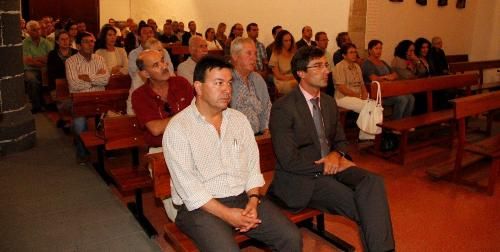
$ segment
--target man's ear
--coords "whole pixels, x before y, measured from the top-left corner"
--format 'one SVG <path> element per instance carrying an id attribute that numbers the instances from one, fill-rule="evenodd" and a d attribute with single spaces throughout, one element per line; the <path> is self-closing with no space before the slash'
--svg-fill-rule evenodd
<path id="1" fill-rule="evenodd" d="M 201 85 L 204 85 L 199 81 L 195 81 L 193 84 L 193 86 L 197 95 L 200 95 L 201 93 Z"/>
<path id="2" fill-rule="evenodd" d="M 304 78 L 306 73 L 305 72 L 305 71 L 298 70 L 297 73 L 297 74 L 301 79 Z"/>
<path id="3" fill-rule="evenodd" d="M 137 73 L 142 77 L 142 78 L 147 79 L 151 76 L 150 75 L 146 70 L 142 70 Z"/>

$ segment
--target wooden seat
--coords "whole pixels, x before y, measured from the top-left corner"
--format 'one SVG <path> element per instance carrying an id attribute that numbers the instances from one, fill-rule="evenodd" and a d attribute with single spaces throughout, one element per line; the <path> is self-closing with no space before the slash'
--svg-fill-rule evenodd
<path id="1" fill-rule="evenodd" d="M 68 83 L 66 79 L 57 79 L 55 80 L 56 90 L 55 100 L 58 101 L 63 101 L 70 98 L 70 95 Z"/>
<path id="2" fill-rule="evenodd" d="M 190 54 L 188 46 L 176 45 L 171 47 L 173 56 L 174 55 L 186 55 Z"/>
<path id="3" fill-rule="evenodd" d="M 117 75 L 111 75 L 106 86 L 106 90 L 123 89 L 130 89 L 131 85 L 131 79 L 130 75 L 126 74 L 127 75 L 119 74 Z"/>
<path id="4" fill-rule="evenodd" d="M 396 161 L 401 164 L 405 164 L 408 141 L 408 137 L 409 131 L 417 128 L 450 121 L 453 120 L 453 110 L 433 111 L 433 98 L 432 100 L 433 91 L 439 90 L 464 88 L 466 94 L 470 94 L 471 86 L 478 84 L 478 74 L 463 74 L 461 75 L 455 75 L 409 80 L 400 80 L 380 83 L 381 93 L 383 99 L 389 97 L 412 94 L 414 93 L 425 92 L 427 97 L 427 113 L 420 115 L 403 118 L 396 120 L 391 120 L 383 122 L 377 125 L 385 130 L 396 131 L 400 132 L 400 142 L 398 151 L 394 153 L 383 154 L 380 148 L 382 140 L 382 134 L 377 135 L 375 139 L 375 148 L 374 153 L 385 157 L 389 157 L 393 154 L 397 154 Z M 377 89 L 377 85 L 371 85 L 371 94 L 372 98 L 376 98 Z"/>
<path id="5" fill-rule="evenodd" d="M 126 101 L 129 95 L 129 89 L 119 89 L 115 90 L 111 90 L 91 92 L 74 93 L 72 94 L 73 110 L 73 115 L 77 117 L 86 117 L 99 116 L 109 110 L 115 111 L 117 112 L 122 111 L 126 111 Z"/>
<path id="6" fill-rule="evenodd" d="M 500 91 L 460 98 L 452 100 L 454 107 L 454 115 L 458 123 L 458 142 L 454 173 L 454 178 L 456 182 L 459 177 L 459 173 L 463 167 L 463 162 L 465 151 L 485 157 L 491 160 L 490 172 L 487 185 L 486 185 L 488 194 L 493 195 L 494 191 L 494 187 L 500 168 L 500 135 L 490 136 L 483 140 L 473 143 L 466 143 L 466 118 L 475 115 L 500 109 Z M 487 132 L 489 136 L 491 133 L 491 118 L 488 117 L 487 124 Z"/>
<path id="7" fill-rule="evenodd" d="M 454 55 L 446 55 L 446 59 L 449 65 L 451 63 L 462 62 L 468 62 L 469 60 L 468 54 L 458 54 Z"/>
<path id="8" fill-rule="evenodd" d="M 325 230 L 324 219 L 324 214 L 319 210 L 307 208 L 298 213 L 293 213 L 285 209 L 281 209 L 284 215 L 295 224 L 301 224 L 308 228 L 313 232 L 322 237 L 344 251 L 354 251 L 354 247 L 344 241 L 329 233 Z M 170 177 L 163 153 L 147 154 L 152 170 L 153 177 L 154 193 L 156 197 L 162 200 L 170 196 Z M 198 251 L 194 242 L 173 223 L 169 223 L 164 226 L 165 238 L 172 246 L 177 251 Z M 271 139 L 263 137 L 256 137 L 259 149 L 260 163 L 262 172 L 268 172 L 274 170 L 276 162 Z M 242 233 L 235 233 L 234 239 L 240 246 L 251 239 Z M 316 227 L 311 223 L 314 218 L 316 219 Z"/>

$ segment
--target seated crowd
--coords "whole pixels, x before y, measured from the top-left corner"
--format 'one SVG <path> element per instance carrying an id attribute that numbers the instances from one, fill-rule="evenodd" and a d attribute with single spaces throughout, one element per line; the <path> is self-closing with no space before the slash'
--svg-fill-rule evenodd
<path id="1" fill-rule="evenodd" d="M 311 26 L 303 26 L 301 37 L 297 42 L 289 31 L 280 26 L 272 27 L 273 42 L 267 46 L 258 40 L 259 27 L 255 22 L 246 25 L 246 35 L 242 24 L 235 23 L 226 37 L 226 24 L 221 23 L 215 28 L 207 28 L 203 37 L 198 31 L 195 21 L 188 21 L 188 31 L 184 31 L 184 23 L 167 19 L 161 32 L 152 18 L 135 25 L 133 18 L 121 23 L 111 18 L 96 37 L 87 31 L 84 22 L 63 21 L 45 17 L 39 21 L 21 22 L 26 86 L 34 114 L 44 109 L 43 89 L 54 90 L 56 79 L 67 79 L 70 93 L 104 91 L 111 75 L 130 75 L 131 81 L 126 113 L 137 117 L 150 153 L 164 151 L 172 179 L 173 196 L 164 202 L 169 217 L 205 251 L 238 250 L 231 235 L 233 229 L 244 232 L 278 250 L 287 251 L 300 251 L 302 244 L 299 231 L 276 208 L 271 201 L 260 200 L 260 188 L 264 183 L 259 168 L 255 135 L 272 136 L 278 163 L 269 193 L 283 201 L 288 208 L 298 211 L 310 207 L 346 216 L 359 224 L 363 246 L 370 251 L 392 251 L 394 246 L 389 210 L 382 178 L 356 166 L 348 157 L 343 125 L 337 120 L 340 108 L 360 112 L 369 96 L 365 85 L 375 81 L 388 81 L 448 74 L 441 38 L 404 40 L 397 45 L 390 65 L 381 59 L 383 42 L 375 39 L 368 43 L 368 58 L 361 59 L 347 32 L 340 32 L 335 39 L 339 49 L 332 54 L 328 51 L 328 35 L 321 30 L 314 35 Z M 421 96 L 409 94 L 385 99 L 383 105 L 393 107 L 391 120 L 410 116 L 426 105 Z M 76 136 L 87 129 L 86 117 L 73 118 L 73 129 Z M 76 151 L 79 162 L 87 162 L 89 154 L 77 136 Z M 177 55 L 172 55 L 172 47 L 188 46 L 189 55 L 182 63 Z M 320 91 L 327 87 L 329 76 L 333 75 L 333 92 L 326 94 Z M 360 129 L 359 140 L 372 140 L 375 136 Z M 206 54 L 215 50 L 223 51 L 226 60 Z M 277 89 L 277 95 L 270 96 L 269 89 Z M 272 99 L 282 96 L 272 104 Z M 293 188 L 301 188 L 300 193 Z"/>

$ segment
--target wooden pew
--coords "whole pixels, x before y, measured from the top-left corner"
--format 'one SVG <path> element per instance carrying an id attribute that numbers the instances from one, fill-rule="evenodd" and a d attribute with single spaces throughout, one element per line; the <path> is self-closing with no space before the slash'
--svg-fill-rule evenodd
<path id="1" fill-rule="evenodd" d="M 131 79 L 130 75 L 126 74 L 126 75 L 119 74 L 117 75 L 111 75 L 108 81 L 108 85 L 106 85 L 106 90 L 123 89 L 130 89 L 131 85 Z"/>
<path id="2" fill-rule="evenodd" d="M 458 180 L 459 174 L 463 167 L 464 151 L 476 154 L 491 160 L 490 172 L 487 186 L 487 191 L 489 195 L 493 195 L 495 182 L 499 172 L 500 166 L 500 135 L 491 136 L 491 120 L 488 116 L 487 125 L 487 132 L 490 136 L 485 139 L 472 143 L 466 143 L 466 118 L 487 112 L 500 109 L 500 91 L 493 92 L 455 99 L 451 101 L 454 106 L 454 116 L 458 123 L 458 142 L 454 173 L 455 180 Z"/>
<path id="3" fill-rule="evenodd" d="M 500 69 L 500 60 L 488 60 L 486 61 L 463 62 L 449 63 L 449 71 L 452 73 L 463 73 L 469 71 L 475 71 L 479 72 L 479 85 L 478 89 L 481 90 L 484 88 L 487 89 L 494 88 L 500 86 L 500 82 L 484 83 L 484 70 L 489 69 L 495 68 Z"/>
<path id="4" fill-rule="evenodd" d="M 379 125 L 382 129 L 392 131 L 401 131 L 399 149 L 396 153 L 389 153 L 385 154 L 381 152 L 380 146 L 382 141 L 381 134 L 377 135 L 375 141 L 375 154 L 381 155 L 385 157 L 389 157 L 393 154 L 397 154 L 396 161 L 401 164 L 405 164 L 408 141 L 408 135 L 410 130 L 420 127 L 436 124 L 448 122 L 453 119 L 453 111 L 449 110 L 433 111 L 433 104 L 432 93 L 436 90 L 465 88 L 468 95 L 472 86 L 477 84 L 477 74 L 465 74 L 461 75 L 455 75 L 409 80 L 400 80 L 380 83 L 382 98 L 416 93 L 425 92 L 427 97 L 427 113 L 420 115 L 408 117 L 397 120 L 385 121 Z M 375 100 L 377 91 L 377 85 L 371 85 L 371 96 Z"/>
<path id="5" fill-rule="evenodd" d="M 318 210 L 309 208 L 295 214 L 289 211 L 282 209 L 284 215 L 288 217 L 292 222 L 306 227 L 316 234 L 322 237 L 344 251 L 354 251 L 354 247 L 337 237 L 326 231 L 324 221 L 324 213 Z M 147 155 L 152 170 L 154 193 L 155 197 L 162 200 L 170 196 L 171 192 L 170 187 L 170 177 L 163 153 L 156 153 Z M 174 223 L 167 223 L 164 228 L 165 234 L 165 238 L 174 249 L 176 251 L 190 252 L 198 250 L 194 242 L 185 234 L 180 231 Z M 276 163 L 271 140 L 270 138 L 256 137 L 259 149 L 261 171 L 264 173 L 273 171 Z M 250 241 L 250 238 L 240 233 L 236 233 L 234 238 L 241 247 Z M 316 218 L 316 225 L 313 225 L 312 220 Z"/>
<path id="6" fill-rule="evenodd" d="M 469 61 L 468 54 L 458 54 L 454 55 L 446 55 L 446 59 L 449 65 L 451 63 L 462 62 L 467 62 Z"/>
<path id="7" fill-rule="evenodd" d="M 107 175 L 109 174 L 117 188 L 122 194 L 134 192 L 135 196 L 135 202 L 131 202 L 127 204 L 129 209 L 148 235 L 150 237 L 158 235 L 156 231 L 144 214 L 143 209 L 142 191 L 152 187 L 152 180 L 147 169 L 139 166 L 139 148 L 145 147 L 145 143 L 143 137 L 143 132 L 140 128 L 136 116 L 119 116 L 117 117 L 108 117 L 103 120 L 105 147 L 105 151 L 110 151 L 128 149 L 132 150 L 132 164 L 113 168 L 106 168 Z"/>

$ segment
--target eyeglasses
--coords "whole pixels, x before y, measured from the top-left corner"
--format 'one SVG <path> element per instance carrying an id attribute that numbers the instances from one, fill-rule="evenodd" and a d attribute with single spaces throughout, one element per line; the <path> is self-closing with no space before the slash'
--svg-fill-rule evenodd
<path id="1" fill-rule="evenodd" d="M 322 64 L 323 63 L 318 63 L 316 64 L 315 64 L 311 66 L 307 66 L 307 69 L 314 68 L 320 70 L 324 69 L 325 68 L 329 70 L 330 68 L 330 64 L 326 63 Z"/>

